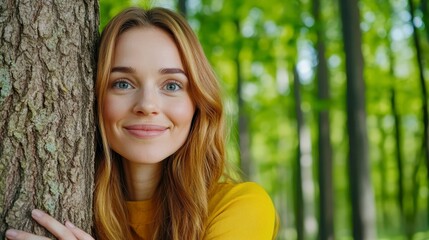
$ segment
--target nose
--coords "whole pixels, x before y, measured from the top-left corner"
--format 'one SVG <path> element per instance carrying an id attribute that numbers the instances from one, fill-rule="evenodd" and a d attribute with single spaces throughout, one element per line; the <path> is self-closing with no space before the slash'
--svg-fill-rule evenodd
<path id="1" fill-rule="evenodd" d="M 136 96 L 135 104 L 133 110 L 135 114 L 148 116 L 151 115 L 155 115 L 159 113 L 159 99 L 156 92 L 152 89 L 146 89 L 142 88 L 136 95 Z"/>

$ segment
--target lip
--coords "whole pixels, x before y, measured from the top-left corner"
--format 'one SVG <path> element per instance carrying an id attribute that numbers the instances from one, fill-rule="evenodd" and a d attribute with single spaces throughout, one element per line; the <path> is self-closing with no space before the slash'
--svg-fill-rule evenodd
<path id="1" fill-rule="evenodd" d="M 161 135 L 168 130 L 168 127 L 163 126 L 159 125 L 145 124 L 140 124 L 138 125 L 129 125 L 124 127 L 125 130 L 130 134 L 135 137 L 140 138 L 149 138 L 156 137 Z"/>

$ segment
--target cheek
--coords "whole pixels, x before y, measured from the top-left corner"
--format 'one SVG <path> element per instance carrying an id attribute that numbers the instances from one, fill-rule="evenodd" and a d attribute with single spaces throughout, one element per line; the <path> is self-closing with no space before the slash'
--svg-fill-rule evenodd
<path id="1" fill-rule="evenodd" d="M 114 122 L 116 120 L 120 118 L 123 113 L 124 109 L 124 108 L 119 107 L 121 106 L 120 101 L 116 100 L 112 97 L 107 96 L 104 100 L 104 105 L 103 110 L 102 112 L 106 127 L 110 127 Z"/>
<path id="2" fill-rule="evenodd" d="M 180 104 L 175 105 L 171 110 L 171 114 L 175 116 L 176 124 L 179 124 L 183 126 L 190 126 L 195 112 L 195 106 L 192 101 L 188 100 L 186 101 L 185 101 Z"/>

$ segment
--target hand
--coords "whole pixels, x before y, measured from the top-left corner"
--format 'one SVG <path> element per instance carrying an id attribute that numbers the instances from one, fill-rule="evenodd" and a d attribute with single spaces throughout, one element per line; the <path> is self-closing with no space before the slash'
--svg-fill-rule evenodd
<path id="1" fill-rule="evenodd" d="M 32 211 L 32 216 L 38 223 L 44 227 L 56 237 L 59 239 L 70 240 L 93 240 L 95 239 L 82 230 L 74 226 L 71 222 L 67 221 L 64 225 L 49 215 L 39 210 L 36 209 Z M 45 240 L 49 238 L 36 235 L 22 231 L 13 229 L 6 230 L 6 238 L 10 240 Z"/>

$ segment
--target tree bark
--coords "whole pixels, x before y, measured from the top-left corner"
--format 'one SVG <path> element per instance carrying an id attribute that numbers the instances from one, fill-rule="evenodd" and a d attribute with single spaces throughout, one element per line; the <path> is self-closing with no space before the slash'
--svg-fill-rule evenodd
<path id="1" fill-rule="evenodd" d="M 365 86 L 363 74 L 363 59 L 361 47 L 361 40 L 360 21 L 358 4 L 358 0 L 340 0 L 340 8 L 342 23 L 342 29 L 346 62 L 347 90 L 347 125 L 349 140 L 349 178 L 352 207 L 352 215 L 353 233 L 354 239 L 366 240 L 367 239 L 376 239 L 375 223 L 375 206 L 369 167 L 369 155 L 367 131 L 366 120 L 365 93 Z"/>
<path id="2" fill-rule="evenodd" d="M 35 208 L 44 210 L 62 222 L 69 220 L 89 233 L 92 227 L 92 203 L 94 163 L 94 136 L 95 130 L 94 109 L 95 44 L 98 34 L 98 4 L 97 0 L 19 1 L 5 0 L 0 7 L 0 177 L 0 238 L 3 239 L 5 230 L 9 228 L 15 228 L 39 234 L 46 235 L 46 231 L 36 225 L 30 216 L 30 211 Z"/>

